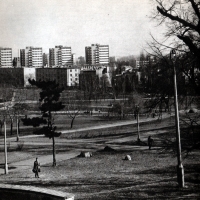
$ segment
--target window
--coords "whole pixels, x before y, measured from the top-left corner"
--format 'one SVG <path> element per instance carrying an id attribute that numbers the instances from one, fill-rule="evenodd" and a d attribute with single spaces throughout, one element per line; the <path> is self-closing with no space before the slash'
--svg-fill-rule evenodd
<path id="1" fill-rule="evenodd" d="M 69 75 L 72 76 L 72 74 Z"/>

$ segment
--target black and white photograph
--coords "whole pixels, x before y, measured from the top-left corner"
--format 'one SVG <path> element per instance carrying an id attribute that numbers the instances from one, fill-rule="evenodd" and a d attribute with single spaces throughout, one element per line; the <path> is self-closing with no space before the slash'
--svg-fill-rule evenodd
<path id="1" fill-rule="evenodd" d="M 101 200 L 164 199 L 200 199 L 200 36 L 200 0 L 0 0 L 0 7 L 0 193 L 0 200 Z"/>

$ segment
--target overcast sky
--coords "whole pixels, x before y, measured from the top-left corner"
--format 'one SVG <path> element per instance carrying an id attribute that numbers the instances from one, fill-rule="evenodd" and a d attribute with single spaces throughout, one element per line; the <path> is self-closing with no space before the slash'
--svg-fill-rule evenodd
<path id="1" fill-rule="evenodd" d="M 17 56 L 18 49 L 22 49 L 27 46 L 42 47 L 44 52 L 48 53 L 48 49 L 55 47 L 55 45 L 72 46 L 72 53 L 75 53 L 77 57 L 85 55 L 85 46 L 89 46 L 94 43 L 104 44 L 109 45 L 110 51 L 110 56 L 117 56 L 136 55 L 140 53 L 145 44 L 149 39 L 149 33 L 151 32 L 155 35 L 160 34 L 160 29 L 155 27 L 155 23 L 151 22 L 149 18 L 152 10 L 152 0 L 0 0 L 0 27 L 1 31 L 0 38 L 0 47 L 11 47 L 13 50 L 13 56 Z"/>

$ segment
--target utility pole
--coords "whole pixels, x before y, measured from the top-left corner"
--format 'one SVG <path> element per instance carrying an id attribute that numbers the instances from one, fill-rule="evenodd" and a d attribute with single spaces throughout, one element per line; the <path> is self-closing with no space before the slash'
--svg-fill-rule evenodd
<path id="1" fill-rule="evenodd" d="M 137 129 L 138 137 L 137 140 L 139 144 L 140 142 L 140 134 L 139 121 L 139 106 L 137 105 L 136 104 L 135 109 L 137 116 Z"/>
<path id="2" fill-rule="evenodd" d="M 7 157 L 7 149 L 6 136 L 6 118 L 4 121 L 4 146 L 5 160 L 5 174 L 8 174 L 8 170 Z"/>
<path id="3" fill-rule="evenodd" d="M 176 73 L 175 62 L 176 58 L 176 54 L 175 50 L 171 50 L 170 53 L 170 57 L 172 61 L 173 65 L 174 79 L 174 98 L 175 116 L 176 133 L 177 151 L 177 162 L 178 160 L 177 169 L 177 179 L 179 186 L 183 188 L 184 186 L 184 169 L 182 164 L 181 151 L 181 146 L 180 133 L 179 116 L 178 105 L 177 90 Z"/>

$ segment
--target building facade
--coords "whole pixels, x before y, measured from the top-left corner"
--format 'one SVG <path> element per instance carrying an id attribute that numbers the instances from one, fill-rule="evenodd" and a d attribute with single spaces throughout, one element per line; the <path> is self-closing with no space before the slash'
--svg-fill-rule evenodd
<path id="1" fill-rule="evenodd" d="M 1 68 L 6 67 L 6 68 L 8 67 L 12 67 L 12 48 L 1 48 L 0 46 L 0 66 Z"/>
<path id="2" fill-rule="evenodd" d="M 144 67 L 145 66 L 149 65 L 149 61 L 147 60 L 139 61 L 141 60 L 136 60 L 136 68 Z"/>
<path id="3" fill-rule="evenodd" d="M 25 67 L 25 49 L 20 49 L 20 62 L 22 67 Z"/>
<path id="4" fill-rule="evenodd" d="M 73 59 L 74 55 L 71 52 L 71 47 L 68 47 L 60 45 L 59 46 L 55 46 L 55 48 L 50 48 L 49 51 L 49 67 L 61 66 L 68 65 L 73 65 Z"/>
<path id="5" fill-rule="evenodd" d="M 93 45 L 85 47 L 85 52 L 86 64 L 109 64 L 109 45 L 91 44 Z"/>
<path id="6" fill-rule="evenodd" d="M 43 53 L 43 67 L 49 67 L 49 54 Z"/>
<path id="7" fill-rule="evenodd" d="M 0 87 L 5 88 L 3 87 L 8 87 L 23 88 L 24 86 L 24 69 L 22 68 L 0 68 Z"/>
<path id="8" fill-rule="evenodd" d="M 43 67 L 43 55 L 42 48 L 40 47 L 26 47 L 26 49 L 21 49 L 20 52 L 21 66 L 24 67 L 31 67 L 38 68 Z"/>
<path id="9" fill-rule="evenodd" d="M 14 57 L 13 60 L 13 67 L 18 68 L 22 67 L 21 66 L 20 59 L 20 57 Z"/>
<path id="10" fill-rule="evenodd" d="M 67 68 L 67 86 L 78 86 L 79 84 L 79 80 L 80 68 L 76 67 L 69 67 L 71 68 Z"/>
<path id="11" fill-rule="evenodd" d="M 0 80 L 1 85 L 12 85 L 16 87 L 29 87 L 30 85 L 28 80 L 33 79 L 37 81 L 42 80 L 40 81 L 54 80 L 61 86 L 65 88 L 73 86 L 79 86 L 80 84 L 80 78 L 82 78 L 81 84 L 82 83 L 88 82 L 87 79 L 90 79 L 91 84 L 95 84 L 95 85 L 103 78 L 105 81 L 105 75 L 106 77 L 107 82 L 110 82 L 109 69 L 109 65 L 81 65 L 77 66 L 73 65 L 67 65 L 69 66 L 61 67 L 46 68 L 42 67 L 41 68 L 33 67 L 11 68 L 4 68 L 0 69 L 1 81 Z"/>

